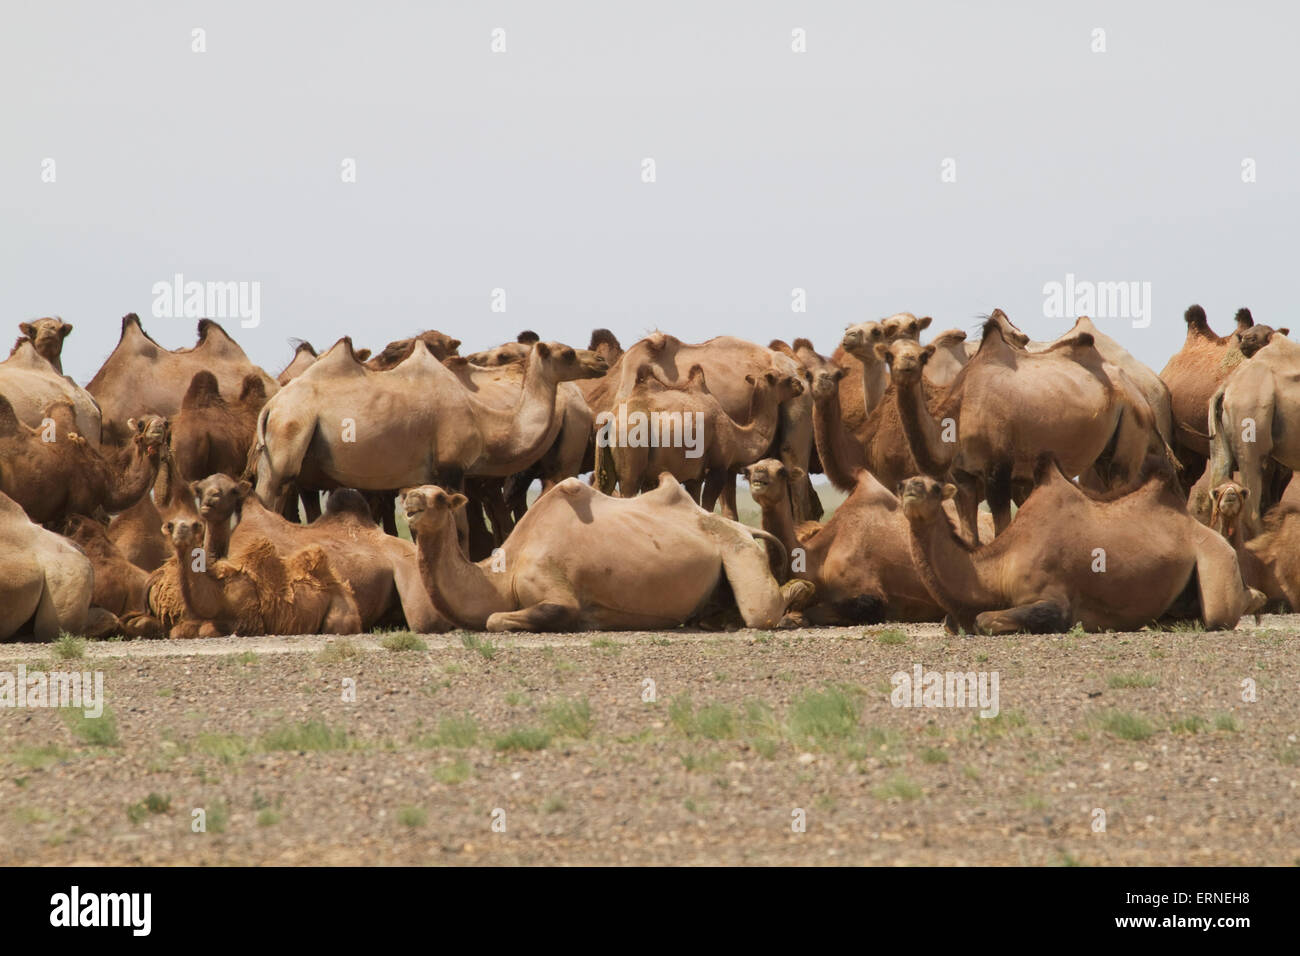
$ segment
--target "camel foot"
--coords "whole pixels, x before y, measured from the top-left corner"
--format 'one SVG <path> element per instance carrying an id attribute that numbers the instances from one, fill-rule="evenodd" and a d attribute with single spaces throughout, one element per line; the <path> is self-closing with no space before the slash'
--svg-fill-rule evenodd
<path id="1" fill-rule="evenodd" d="M 815 595 L 815 585 L 811 582 L 801 579 L 792 579 L 781 586 L 781 591 L 785 605 L 786 611 L 799 611 L 809 606 Z"/>

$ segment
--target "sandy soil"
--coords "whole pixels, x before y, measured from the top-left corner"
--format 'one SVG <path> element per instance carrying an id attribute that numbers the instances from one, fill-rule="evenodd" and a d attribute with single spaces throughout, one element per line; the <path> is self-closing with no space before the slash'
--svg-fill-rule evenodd
<path id="1" fill-rule="evenodd" d="M 516 636 L 467 647 L 463 635 L 424 637 L 427 650 L 388 650 L 377 639 L 270 638 L 90 644 L 83 659 L 59 660 L 50 645 L 0 644 L 0 670 L 102 670 L 110 716 L 90 721 L 58 709 L 0 708 L 0 864 L 19 864 L 1287 864 L 1300 863 L 1300 617 L 1288 615 L 1226 633 L 1175 632 L 999 638 L 946 636 L 938 626 L 761 632 Z M 998 672 L 1000 714 L 986 720 L 970 708 L 902 708 L 890 703 L 891 674 L 924 670 Z M 195 809 L 204 810 L 206 831 L 194 833 Z M 1254 681 L 1255 702 L 1242 700 L 1245 680 Z M 345 680 L 355 681 L 355 702 L 344 701 Z"/>

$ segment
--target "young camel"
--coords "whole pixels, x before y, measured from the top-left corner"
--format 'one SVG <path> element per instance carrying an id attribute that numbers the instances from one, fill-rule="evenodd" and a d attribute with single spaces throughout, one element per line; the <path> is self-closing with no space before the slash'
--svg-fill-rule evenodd
<path id="1" fill-rule="evenodd" d="M 1091 495 L 1066 478 L 1052 456 L 1042 455 L 1036 467 L 1035 486 L 1009 527 L 991 543 L 972 549 L 956 532 L 941 504 L 957 490 L 928 476 L 908 478 L 901 488 L 903 510 L 910 524 L 912 560 L 932 595 L 948 610 L 948 630 L 1001 634 L 1019 631 L 1060 633 L 1077 623 L 1089 630 L 1135 630 L 1165 616 L 1196 577 L 1202 619 L 1210 630 L 1232 629 L 1242 615 L 1258 610 L 1266 599 L 1262 592 L 1244 587 L 1234 551 L 1224 539 L 1189 516 L 1170 468 L 1158 458 L 1149 460 L 1158 472 L 1131 492 L 1108 498 Z"/>
<path id="2" fill-rule="evenodd" d="M 403 497 L 407 520 L 418 540 L 421 574 L 438 610 L 460 627 L 475 630 L 567 631 L 674 627 L 699 617 L 725 579 L 747 627 L 774 628 L 793 601 L 809 596 L 812 586 L 799 580 L 779 586 L 771 573 L 765 548 L 755 537 L 771 539 L 771 535 L 703 511 L 670 474 L 662 475 L 658 489 L 628 500 L 607 496 L 576 479 L 566 479 L 529 509 L 495 557 L 472 564 L 457 545 L 454 512 L 466 504 L 465 496 L 430 485 L 409 490 Z"/>
<path id="3" fill-rule="evenodd" d="M 157 475 L 161 448 L 167 442 L 169 427 L 165 419 L 129 420 L 132 441 L 123 449 L 95 445 L 76 433 L 73 406 L 59 401 L 45 410 L 46 423 L 36 428 L 20 422 L 8 400 L 0 394 L 0 489 L 23 507 L 33 521 L 43 524 L 59 523 L 73 513 L 94 515 L 100 509 L 109 513 L 123 511 L 147 494 Z"/>
<path id="4" fill-rule="evenodd" d="M 1286 602 L 1289 596 L 1281 587 L 1272 567 L 1274 561 L 1266 561 L 1250 546 L 1254 541 L 1248 541 L 1243 519 L 1245 502 L 1250 491 L 1236 481 L 1226 481 L 1210 492 L 1211 512 L 1207 525 L 1231 544 L 1237 556 L 1244 583 L 1263 592 L 1271 602 Z M 1269 547 L 1270 557 L 1275 549 Z"/>
<path id="5" fill-rule="evenodd" d="M 858 485 L 823 526 L 808 521 L 796 529 L 787 489 L 789 472 L 785 464 L 773 459 L 764 459 L 746 469 L 752 496 L 761 509 L 763 528 L 781 540 L 791 557 L 791 574 L 815 584 L 814 602 L 802 610 L 805 621 L 817 625 L 875 623 L 884 620 L 913 621 L 936 621 L 944 618 L 944 610 L 930 595 L 912 563 L 908 524 L 897 498 L 866 470 L 858 472 Z"/>
<path id="6" fill-rule="evenodd" d="M 31 342 L 36 352 L 48 362 L 62 376 L 61 353 L 64 340 L 73 331 L 73 326 L 58 317 L 47 317 L 20 323 L 19 328 L 21 333 L 10 354 L 16 352 L 26 342 Z"/>
<path id="7" fill-rule="evenodd" d="M 660 473 L 669 472 L 689 489 L 703 481 L 702 506 L 711 513 L 731 471 L 740 469 L 761 457 L 773 444 L 783 403 L 803 393 L 803 384 L 797 376 L 768 371 L 758 375 L 749 374 L 745 377 L 752 390 L 747 425 L 736 423 L 709 390 L 700 364 L 692 367 L 686 382 L 675 386 L 661 380 L 651 364 L 639 368 L 635 386 L 626 403 L 628 427 L 626 437 L 612 434 L 618 422 L 612 416 L 606 426 L 621 497 L 630 497 L 657 486 Z M 638 436 L 634 415 L 641 413 L 647 426 Z M 693 430 L 694 448 L 686 448 L 686 428 Z M 724 502 L 724 516 L 733 519 Z"/>
<path id="8" fill-rule="evenodd" d="M 174 549 L 185 615 L 169 632 L 172 639 L 231 635 L 252 636 L 271 634 L 352 634 L 361 632 L 360 616 L 350 588 L 335 575 L 322 548 L 309 545 L 281 559 L 268 541 L 246 551 L 237 562 L 222 560 L 207 562 L 202 546 L 203 523 L 183 518 L 163 525 Z"/>
<path id="9" fill-rule="evenodd" d="M 170 541 L 159 530 L 166 520 L 181 517 L 198 517 L 194 502 L 186 483 L 180 479 L 177 467 L 172 458 L 169 444 L 164 444 L 161 450 L 158 474 L 153 486 L 152 494 L 145 494 L 133 505 L 113 517 L 107 532 L 109 540 L 127 560 L 147 572 L 152 572 L 162 565 L 172 553 Z"/>

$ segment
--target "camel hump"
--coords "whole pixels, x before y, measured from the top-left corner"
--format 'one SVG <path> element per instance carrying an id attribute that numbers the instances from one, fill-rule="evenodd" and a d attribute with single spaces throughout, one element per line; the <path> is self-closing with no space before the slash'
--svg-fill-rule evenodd
<path id="1" fill-rule="evenodd" d="M 672 344 L 680 344 L 676 338 L 668 334 L 661 331 L 656 331 L 647 336 L 645 339 L 646 348 L 653 354 L 657 354 Z"/>
<path id="2" fill-rule="evenodd" d="M 534 344 L 540 341 L 540 336 L 535 331 L 529 330 L 522 330 L 516 337 L 516 342 L 522 344 Z"/>
<path id="3" fill-rule="evenodd" d="M 705 373 L 702 365 L 696 363 L 691 366 L 688 375 L 688 384 L 703 389 L 707 389 L 707 384 L 705 378 Z"/>
<path id="4" fill-rule="evenodd" d="M 1251 311 L 1247 308 L 1242 307 L 1235 313 L 1235 320 L 1238 330 L 1242 330 L 1250 328 L 1254 325 L 1254 321 Z"/>
<path id="5" fill-rule="evenodd" d="M 1062 472 L 1058 459 L 1053 451 L 1043 451 L 1036 458 L 1033 476 L 1034 483 L 1036 487 L 1049 483 L 1057 478 L 1069 483 L 1069 479 Z"/>
<path id="6" fill-rule="evenodd" d="M 1046 354 L 1060 350 L 1085 349 L 1095 349 L 1095 336 L 1089 332 L 1080 332 L 1058 342 L 1046 349 L 1041 354 Z"/>
<path id="7" fill-rule="evenodd" d="M 124 338 L 132 328 L 138 333 L 143 334 L 140 317 L 133 312 L 124 316 L 121 321 L 121 329 L 120 338 Z"/>
<path id="8" fill-rule="evenodd" d="M 295 338 L 291 338 L 287 341 L 294 349 L 294 355 L 296 356 L 304 351 L 313 357 L 319 357 L 316 351 L 309 341 Z"/>
<path id="9" fill-rule="evenodd" d="M 782 340 L 778 339 L 773 339 L 768 346 L 769 350 L 779 352 L 792 358 L 796 358 L 795 351 L 793 347 Z"/>
<path id="10" fill-rule="evenodd" d="M 333 491 L 329 494 L 325 506 L 325 515 L 354 515 L 363 519 L 368 523 L 373 523 L 373 516 L 365 497 L 362 493 L 355 489 L 347 488 L 341 488 Z"/>
<path id="11" fill-rule="evenodd" d="M 11 434 L 17 432 L 20 424 L 15 411 L 8 398 L 0 393 L 0 434 Z"/>
<path id="12" fill-rule="evenodd" d="M 228 343 L 234 345 L 234 341 L 220 324 L 209 318 L 203 318 L 198 321 L 197 330 L 197 340 L 196 347 L 203 345 L 211 339 L 214 344 L 221 339 Z"/>
<path id="13" fill-rule="evenodd" d="M 622 349 L 620 342 L 611 330 L 604 328 L 599 328 L 592 331 L 588 349 L 593 352 L 601 345 L 607 346 L 621 353 Z"/>
<path id="14" fill-rule="evenodd" d="M 267 397 L 264 383 L 259 375 L 255 373 L 249 373 L 243 378 L 239 400 L 243 402 L 254 401 L 264 403 Z"/>
<path id="15" fill-rule="evenodd" d="M 181 402 L 182 409 L 211 406 L 223 403 L 219 390 L 219 384 L 214 374 L 206 369 L 195 373 Z"/>
<path id="16" fill-rule="evenodd" d="M 938 334 L 930 344 L 936 347 L 948 347 L 965 341 L 967 337 L 967 333 L 961 329 L 950 329 Z"/>
<path id="17" fill-rule="evenodd" d="M 1204 334 L 1209 334 L 1208 320 L 1204 308 L 1198 304 L 1193 304 L 1187 308 L 1184 314 L 1184 320 L 1188 326 Z"/>
<path id="18" fill-rule="evenodd" d="M 792 344 L 792 348 L 796 351 L 803 349 L 810 351 L 816 351 L 810 339 L 802 337 L 795 339 Z"/>

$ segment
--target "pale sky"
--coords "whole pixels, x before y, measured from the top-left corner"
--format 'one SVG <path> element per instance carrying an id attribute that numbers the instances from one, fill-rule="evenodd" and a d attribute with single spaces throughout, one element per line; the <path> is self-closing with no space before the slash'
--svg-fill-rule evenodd
<path id="1" fill-rule="evenodd" d="M 293 335 L 324 348 L 345 333 L 370 348 L 429 327 L 463 338 L 466 352 L 533 330 L 581 346 L 594 326 L 611 327 L 627 345 L 654 327 L 694 341 L 725 332 L 761 341 L 806 335 L 829 354 L 846 324 L 906 310 L 935 317 L 934 330 L 973 326 L 977 315 L 1001 306 L 1033 338 L 1053 338 L 1071 322 L 1044 318 L 1043 285 L 1072 273 L 1080 280 L 1151 282 L 1154 320 L 1145 330 L 1117 318 L 1099 324 L 1158 371 L 1183 341 L 1185 306 L 1200 301 L 1220 332 L 1243 304 L 1262 322 L 1293 326 L 1295 223 L 1300 220 L 1300 66 L 1295 55 L 1296 7 L 1277 3 L 1104 3 L 563 2 L 559 3 L 6 3 L 0 33 L 0 329 L 53 313 L 77 326 L 65 349 L 65 370 L 84 384 L 115 345 L 123 313 L 139 312 L 150 335 L 169 347 L 194 344 L 194 320 L 151 318 L 152 286 L 181 272 L 188 280 L 261 282 L 261 326 L 222 322 L 272 375 L 288 363 Z M 791 289 L 807 289 L 807 314 L 791 313 Z M 506 289 L 506 313 L 491 312 L 492 289 Z M 356 183 L 340 181 L 344 159 L 356 159 Z M 806 53 L 792 53 L 792 30 L 806 30 Z M 206 30 L 206 53 L 192 53 L 193 29 Z M 642 182 L 643 159 L 654 158 L 657 182 Z M 941 163 L 955 159 L 956 182 L 941 182 Z M 1242 182 L 1242 160 L 1254 160 L 1257 182 Z M 505 30 L 506 53 L 491 52 L 495 28 Z M 41 182 L 44 160 L 54 159 L 55 182 Z M 1105 30 L 1105 52 L 1093 52 L 1095 29 Z"/>

